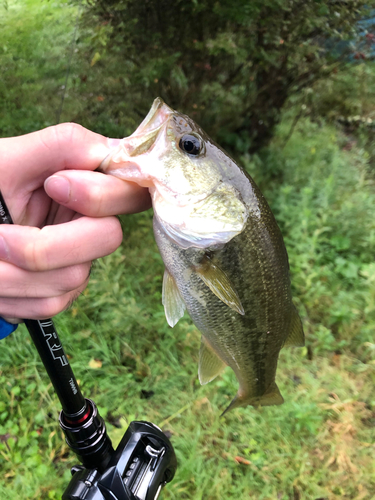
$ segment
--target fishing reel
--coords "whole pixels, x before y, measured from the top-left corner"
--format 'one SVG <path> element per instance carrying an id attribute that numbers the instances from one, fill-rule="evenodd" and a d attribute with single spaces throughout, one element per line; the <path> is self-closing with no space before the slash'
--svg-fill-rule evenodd
<path id="1" fill-rule="evenodd" d="M 176 458 L 171 443 L 158 427 L 148 422 L 134 421 L 130 425 L 104 471 L 100 472 L 97 468 L 90 469 L 83 466 L 74 466 L 71 471 L 73 476 L 62 498 L 64 500 L 156 500 L 163 486 L 173 478 L 177 465 Z"/>
<path id="2" fill-rule="evenodd" d="M 168 438 L 157 426 L 149 422 L 141 421 L 132 421 L 115 451 L 107 433 L 105 423 L 93 401 L 83 397 L 61 344 L 52 320 L 37 321 L 25 320 L 26 325 L 48 373 L 63 407 L 59 419 L 60 426 L 64 433 L 68 445 L 82 464 L 71 468 L 73 477 L 63 495 L 63 500 L 156 500 L 163 486 L 172 480 L 176 472 L 177 462 L 173 447 Z"/>

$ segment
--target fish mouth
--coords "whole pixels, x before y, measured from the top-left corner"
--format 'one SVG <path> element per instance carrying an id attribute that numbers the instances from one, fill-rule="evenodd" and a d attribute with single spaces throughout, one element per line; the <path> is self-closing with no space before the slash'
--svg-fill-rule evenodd
<path id="1" fill-rule="evenodd" d="M 161 130 L 167 122 L 169 118 L 174 112 L 170 107 L 166 105 L 162 99 L 158 97 L 154 101 L 152 106 L 148 114 L 133 134 L 127 138 L 124 139 L 124 145 L 130 157 L 134 157 L 149 151 L 155 142 Z"/>
<path id="2" fill-rule="evenodd" d="M 130 137 L 144 133 L 149 133 L 154 130 L 159 129 L 165 123 L 168 118 L 174 111 L 159 97 L 154 100 L 154 101 L 150 110 L 144 119 L 133 134 Z"/>
<path id="3" fill-rule="evenodd" d="M 133 134 L 122 139 L 118 147 L 103 160 L 99 168 L 100 171 L 106 172 L 118 168 L 119 163 L 127 163 L 135 169 L 137 165 L 131 159 L 149 151 L 155 143 L 160 132 L 167 123 L 174 110 L 164 103 L 164 101 L 159 97 L 155 99 L 149 112 Z"/>

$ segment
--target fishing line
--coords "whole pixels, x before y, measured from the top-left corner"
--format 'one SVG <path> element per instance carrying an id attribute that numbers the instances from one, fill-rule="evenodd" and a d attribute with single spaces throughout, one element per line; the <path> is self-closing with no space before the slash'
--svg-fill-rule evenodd
<path id="1" fill-rule="evenodd" d="M 74 50 L 76 43 L 76 37 L 78 30 L 78 26 L 81 13 L 82 5 L 82 1 L 78 7 L 77 13 L 74 30 L 72 40 L 70 46 L 71 46 L 65 78 L 65 82 L 63 86 L 63 91 L 61 99 L 60 106 L 56 114 L 56 124 L 59 124 L 64 104 L 66 93 L 68 81 L 70 74 L 71 67 Z"/>
<path id="2" fill-rule="evenodd" d="M 56 124 L 60 123 L 61 116 L 63 109 L 69 79 L 74 51 L 76 44 L 78 29 L 79 22 L 83 5 L 81 1 L 78 7 L 72 38 L 70 45 L 70 50 L 65 78 L 65 82 L 63 86 L 63 91 L 59 108 L 56 114 Z M 87 365 L 83 368 L 87 376 L 88 373 L 90 379 L 93 380 L 95 379 L 87 367 Z M 67 341 L 66 343 L 70 350 L 70 352 L 75 352 L 74 346 Z"/>

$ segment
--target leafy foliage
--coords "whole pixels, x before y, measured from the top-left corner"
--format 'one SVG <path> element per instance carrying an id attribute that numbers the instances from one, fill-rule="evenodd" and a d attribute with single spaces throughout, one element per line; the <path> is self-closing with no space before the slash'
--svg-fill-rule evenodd
<path id="1" fill-rule="evenodd" d="M 106 99 L 95 113 L 110 106 L 114 117 L 120 119 L 123 111 L 123 101 L 127 100 L 126 115 L 144 116 L 154 97 L 159 95 L 171 106 L 192 116 L 214 137 L 222 144 L 238 149 L 255 151 L 268 142 L 280 117 L 280 112 L 288 97 L 330 73 L 338 63 L 352 53 L 360 30 L 356 22 L 368 12 L 368 0 L 358 0 L 349 2 L 310 0 L 223 0 L 187 1 L 149 0 L 145 2 L 134 0 L 92 0 L 87 4 L 85 20 L 91 31 L 91 63 L 94 67 L 90 78 L 100 78 Z"/>
<path id="2" fill-rule="evenodd" d="M 67 24 L 71 21 L 73 10 L 64 5 L 58 10 L 51 8 L 46 2 L 39 5 L 32 1 L 0 3 L 0 65 L 1 69 L 0 88 L 0 132 L 1 136 L 17 135 L 33 131 L 55 123 L 61 99 L 67 66 L 68 54 L 71 37 L 71 32 L 67 28 Z M 53 43 L 51 39 L 51 26 L 53 26 Z M 11 18 L 13 23 L 8 23 Z"/>

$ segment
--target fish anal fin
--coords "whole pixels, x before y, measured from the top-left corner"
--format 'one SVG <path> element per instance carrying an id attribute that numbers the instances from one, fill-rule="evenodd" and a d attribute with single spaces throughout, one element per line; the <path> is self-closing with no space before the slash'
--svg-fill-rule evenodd
<path id="1" fill-rule="evenodd" d="M 283 347 L 287 346 L 302 347 L 305 345 L 305 338 L 303 330 L 302 322 L 294 305 L 292 305 L 292 317 L 289 335 L 288 336 L 285 341 Z"/>
<path id="2" fill-rule="evenodd" d="M 184 314 L 186 307 L 181 295 L 178 289 L 175 281 L 166 268 L 165 270 L 163 279 L 162 296 L 162 302 L 164 306 L 165 314 L 168 324 L 172 327 L 176 326 L 175 325 Z"/>
<path id="3" fill-rule="evenodd" d="M 217 377 L 226 366 L 226 365 L 218 356 L 209 344 L 205 340 L 203 336 L 202 337 L 199 355 L 199 363 L 198 374 L 201 385 L 205 385 Z"/>
<path id="4" fill-rule="evenodd" d="M 267 392 L 261 396 L 255 398 L 253 395 L 243 394 L 237 393 L 236 395 L 230 404 L 220 416 L 224 416 L 227 412 L 239 407 L 244 406 L 250 405 L 255 407 L 266 406 L 280 405 L 284 403 L 284 400 L 276 383 L 274 382 Z"/>
<path id="5" fill-rule="evenodd" d="M 215 264 L 212 261 L 208 256 L 205 256 L 200 265 L 195 268 L 195 270 L 201 279 L 218 298 L 232 309 L 241 315 L 245 314 L 241 301 L 233 285 L 227 275 Z"/>

